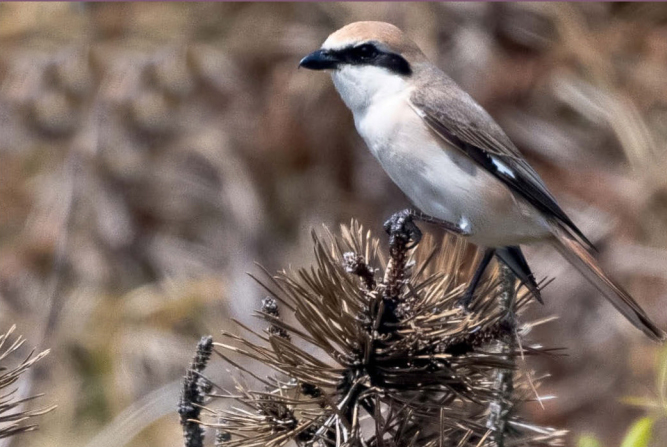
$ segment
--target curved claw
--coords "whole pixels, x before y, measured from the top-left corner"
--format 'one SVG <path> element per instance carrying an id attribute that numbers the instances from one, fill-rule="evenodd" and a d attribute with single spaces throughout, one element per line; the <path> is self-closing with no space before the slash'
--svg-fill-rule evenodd
<path id="1" fill-rule="evenodd" d="M 406 220 L 404 224 L 404 229 L 408 235 L 409 240 L 413 243 L 406 244 L 406 248 L 411 249 L 418 245 L 422 238 L 422 232 L 417 226 L 411 218 Z"/>

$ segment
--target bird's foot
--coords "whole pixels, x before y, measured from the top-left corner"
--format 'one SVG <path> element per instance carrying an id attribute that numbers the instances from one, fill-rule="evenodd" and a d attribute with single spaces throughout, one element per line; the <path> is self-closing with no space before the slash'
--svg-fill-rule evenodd
<path id="1" fill-rule="evenodd" d="M 398 244 L 403 244 L 408 249 L 414 248 L 420 241 L 422 237 L 422 232 L 413 221 L 414 213 L 411 209 L 406 209 L 393 214 L 384 224 L 384 228 L 390 237 L 390 246 L 395 246 Z"/>

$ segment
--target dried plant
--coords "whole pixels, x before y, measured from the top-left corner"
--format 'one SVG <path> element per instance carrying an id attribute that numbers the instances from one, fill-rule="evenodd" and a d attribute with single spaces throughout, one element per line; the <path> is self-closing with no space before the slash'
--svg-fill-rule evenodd
<path id="1" fill-rule="evenodd" d="M 389 447 L 409 446 L 560 445 L 564 433 L 523 422 L 514 407 L 529 398 L 534 388 L 527 373 L 520 372 L 517 363 L 525 355 L 546 351 L 519 343 L 516 315 L 524 309 L 530 297 L 505 270 L 497 267 L 480 283 L 478 297 L 468 313 L 456 305 L 472 273 L 474 262 L 464 241 L 447 236 L 440 245 L 428 237 L 415 249 L 408 249 L 403 239 L 395 238 L 386 263 L 379 251 L 379 242 L 354 222 L 337 237 L 329 234 L 323 239 L 314 234 L 315 267 L 286 272 L 258 281 L 269 293 L 257 315 L 270 325 L 263 335 L 238 322 L 256 341 L 223 331 L 223 341 L 212 343 L 213 352 L 240 371 L 235 391 L 226 391 L 202 379 L 203 364 L 196 359 L 186 379 L 181 407 L 187 447 L 203 446 L 200 424 L 217 428 L 216 445 L 228 447 L 281 446 L 293 440 L 297 445 L 343 445 Z M 273 371 L 267 377 L 255 372 L 260 370 L 237 358 L 257 362 Z M 233 405 L 217 409 L 212 405 L 222 398 Z M 202 380 L 215 392 L 203 391 Z M 201 358 L 202 344 L 206 338 L 200 344 L 196 358 Z M 290 314 L 281 316 L 279 307 Z"/>
<path id="2" fill-rule="evenodd" d="M 10 340 L 16 326 L 12 326 L 8 331 L 0 336 L 0 390 L 3 394 L 0 394 L 0 438 L 5 438 L 37 429 L 37 425 L 32 421 L 35 417 L 40 416 L 54 409 L 55 407 L 33 410 L 25 410 L 24 407 L 26 403 L 42 396 L 19 397 L 16 388 L 12 388 L 23 374 L 27 371 L 37 362 L 48 354 L 48 350 L 35 354 L 34 350 L 30 352 L 26 358 L 13 368 L 5 366 L 9 357 L 20 349 L 26 340 L 20 336 L 11 341 Z"/>

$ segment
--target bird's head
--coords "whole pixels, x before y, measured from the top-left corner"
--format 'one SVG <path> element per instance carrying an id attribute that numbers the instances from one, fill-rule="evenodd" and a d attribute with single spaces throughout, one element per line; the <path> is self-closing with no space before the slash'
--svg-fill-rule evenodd
<path id="1" fill-rule="evenodd" d="M 362 110 L 373 102 L 401 92 L 410 87 L 410 80 L 421 63 L 426 62 L 426 58 L 417 45 L 395 26 L 382 22 L 355 22 L 340 29 L 329 36 L 319 50 L 315 51 L 302 59 L 298 66 L 313 70 L 326 70 L 331 72 L 334 83 L 342 98 L 353 112 Z"/>

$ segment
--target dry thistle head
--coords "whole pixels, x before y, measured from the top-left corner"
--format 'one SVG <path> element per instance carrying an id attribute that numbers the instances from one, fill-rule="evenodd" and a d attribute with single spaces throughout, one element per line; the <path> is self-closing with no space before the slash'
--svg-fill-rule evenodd
<path id="1" fill-rule="evenodd" d="M 216 445 L 228 447 L 281 446 L 291 441 L 301 445 L 350 445 L 386 447 L 419 446 L 465 446 L 500 445 L 493 435 L 499 425 L 488 424 L 494 413 L 502 414 L 504 445 L 558 445 L 562 433 L 522 423 L 513 410 L 515 404 L 524 399 L 528 385 L 524 374 L 511 383 L 509 394 L 496 387 L 498 370 L 514 378 L 517 357 L 541 351 L 537 348 L 521 348 L 517 343 L 506 349 L 497 349 L 496 344 L 517 337 L 514 316 L 528 303 L 528 292 L 521 290 L 518 295 L 513 278 L 503 291 L 496 266 L 480 284 L 471 312 L 465 312 L 456 305 L 472 275 L 471 252 L 462 240 L 447 236 L 440 245 L 428 237 L 413 251 L 400 244 L 392 246 L 387 261 L 378 250 L 379 242 L 354 221 L 337 236 L 314 237 L 315 267 L 282 273 L 259 282 L 270 294 L 257 316 L 270 324 L 264 335 L 256 333 L 238 323 L 261 341 L 257 342 L 223 331 L 224 342 L 213 343 L 215 354 L 239 370 L 245 378 L 236 380 L 236 390 L 212 393 L 213 398 L 233 401 L 224 409 L 205 408 L 210 417 L 201 423 L 218 429 Z M 515 299 L 511 318 L 497 304 L 500 293 L 510 293 Z M 273 369 L 274 375 L 264 378 L 253 372 L 252 361 Z M 244 356 L 249 362 L 236 363 L 229 354 Z M 254 390 L 245 379 L 258 383 L 261 390 Z M 289 313 L 297 323 L 283 317 Z"/>
<path id="2" fill-rule="evenodd" d="M 42 396 L 40 395 L 31 396 L 22 398 L 17 395 L 17 389 L 13 387 L 24 373 L 25 373 L 37 362 L 47 355 L 49 351 L 44 351 L 37 354 L 33 351 L 22 361 L 17 366 L 11 367 L 5 366 L 9 357 L 20 349 L 26 341 L 19 335 L 11 342 L 11 337 L 15 329 L 14 325 L 5 333 L 0 335 L 0 438 L 5 438 L 37 429 L 37 424 L 33 423 L 33 419 L 53 410 L 56 406 L 35 410 L 24 410 L 25 405 L 29 402 Z"/>

